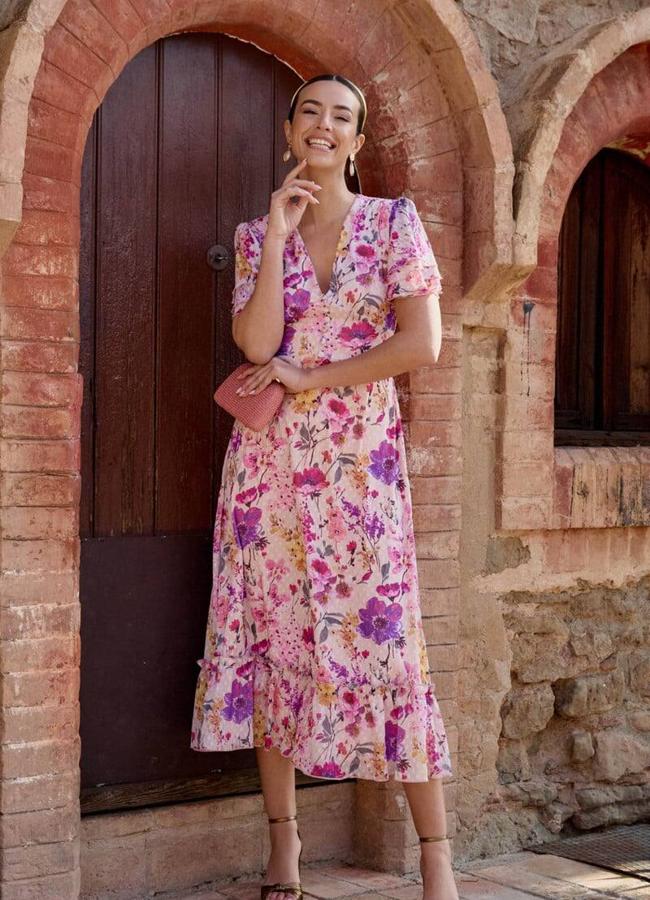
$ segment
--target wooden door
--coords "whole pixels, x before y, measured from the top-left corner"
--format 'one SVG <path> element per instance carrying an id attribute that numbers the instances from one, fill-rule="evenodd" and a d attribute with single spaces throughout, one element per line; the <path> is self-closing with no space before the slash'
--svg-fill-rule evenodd
<path id="1" fill-rule="evenodd" d="M 203 649 L 212 577 L 212 533 L 224 454 L 233 420 L 212 401 L 215 387 L 244 358 L 232 341 L 230 304 L 233 285 L 233 234 L 237 223 L 268 211 L 270 193 L 279 186 L 290 166 L 281 161 L 286 145 L 282 124 L 299 78 L 275 58 L 246 43 L 219 34 L 187 33 L 165 38 L 145 49 L 126 66 L 95 115 L 86 146 L 82 172 L 80 290 L 81 326 L 80 369 L 84 377 L 81 520 L 81 803 L 85 812 L 259 788 L 253 749 L 231 753 L 198 753 L 189 747 L 194 690 Z M 228 252 L 227 267 L 217 271 L 208 264 L 207 251 L 221 244 Z"/>
<path id="2" fill-rule="evenodd" d="M 605 148 L 590 161 L 576 182 L 567 203 L 560 235 L 558 271 L 558 324 L 556 349 L 555 444 L 616 445 L 650 444 L 650 167 L 626 152 Z"/>

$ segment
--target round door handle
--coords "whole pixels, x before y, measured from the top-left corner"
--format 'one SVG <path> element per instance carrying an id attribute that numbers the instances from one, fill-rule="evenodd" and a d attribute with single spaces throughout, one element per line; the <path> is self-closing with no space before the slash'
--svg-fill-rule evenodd
<path id="1" fill-rule="evenodd" d="M 228 249 L 224 245 L 216 244 L 210 247 L 207 252 L 207 261 L 209 266 L 216 270 L 221 270 L 227 267 L 230 257 Z"/>

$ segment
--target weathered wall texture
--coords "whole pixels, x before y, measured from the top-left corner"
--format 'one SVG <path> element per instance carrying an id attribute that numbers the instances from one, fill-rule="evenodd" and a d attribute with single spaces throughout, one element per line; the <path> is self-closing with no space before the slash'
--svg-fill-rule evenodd
<path id="1" fill-rule="evenodd" d="M 610 20 L 624 13 L 647 8 L 647 0 L 578 0 L 572 3 L 565 0 L 485 0 L 458 0 L 458 4 L 464 11 L 499 87 L 499 92 L 505 107 L 516 94 L 525 74 L 544 54 L 557 49 L 565 40 L 572 40 L 578 31 Z"/>

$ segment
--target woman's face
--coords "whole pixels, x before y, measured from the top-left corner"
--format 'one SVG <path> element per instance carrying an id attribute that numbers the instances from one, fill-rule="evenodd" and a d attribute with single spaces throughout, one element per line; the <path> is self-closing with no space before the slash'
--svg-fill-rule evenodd
<path id="1" fill-rule="evenodd" d="M 314 168 L 343 169 L 349 155 L 359 151 L 365 139 L 363 135 L 356 134 L 360 103 L 355 94 L 345 85 L 335 81 L 317 81 L 303 88 L 297 98 L 293 121 L 285 120 L 285 133 L 295 159 L 300 160 L 307 156 L 307 165 Z M 319 138 L 326 144 L 317 143 Z"/>

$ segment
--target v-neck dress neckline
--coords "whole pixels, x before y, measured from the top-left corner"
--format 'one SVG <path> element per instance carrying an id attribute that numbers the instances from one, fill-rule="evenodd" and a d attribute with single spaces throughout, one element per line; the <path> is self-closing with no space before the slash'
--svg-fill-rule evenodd
<path id="1" fill-rule="evenodd" d="M 361 193 L 357 193 L 350 205 L 342 224 L 337 241 L 336 250 L 327 288 L 325 292 L 322 291 L 317 277 L 316 269 L 308 249 L 297 226 L 294 231 L 308 261 L 312 272 L 312 280 L 322 300 L 331 292 L 340 256 L 344 248 L 341 245 L 341 240 L 343 236 L 349 229 L 359 202 L 363 196 Z"/>

